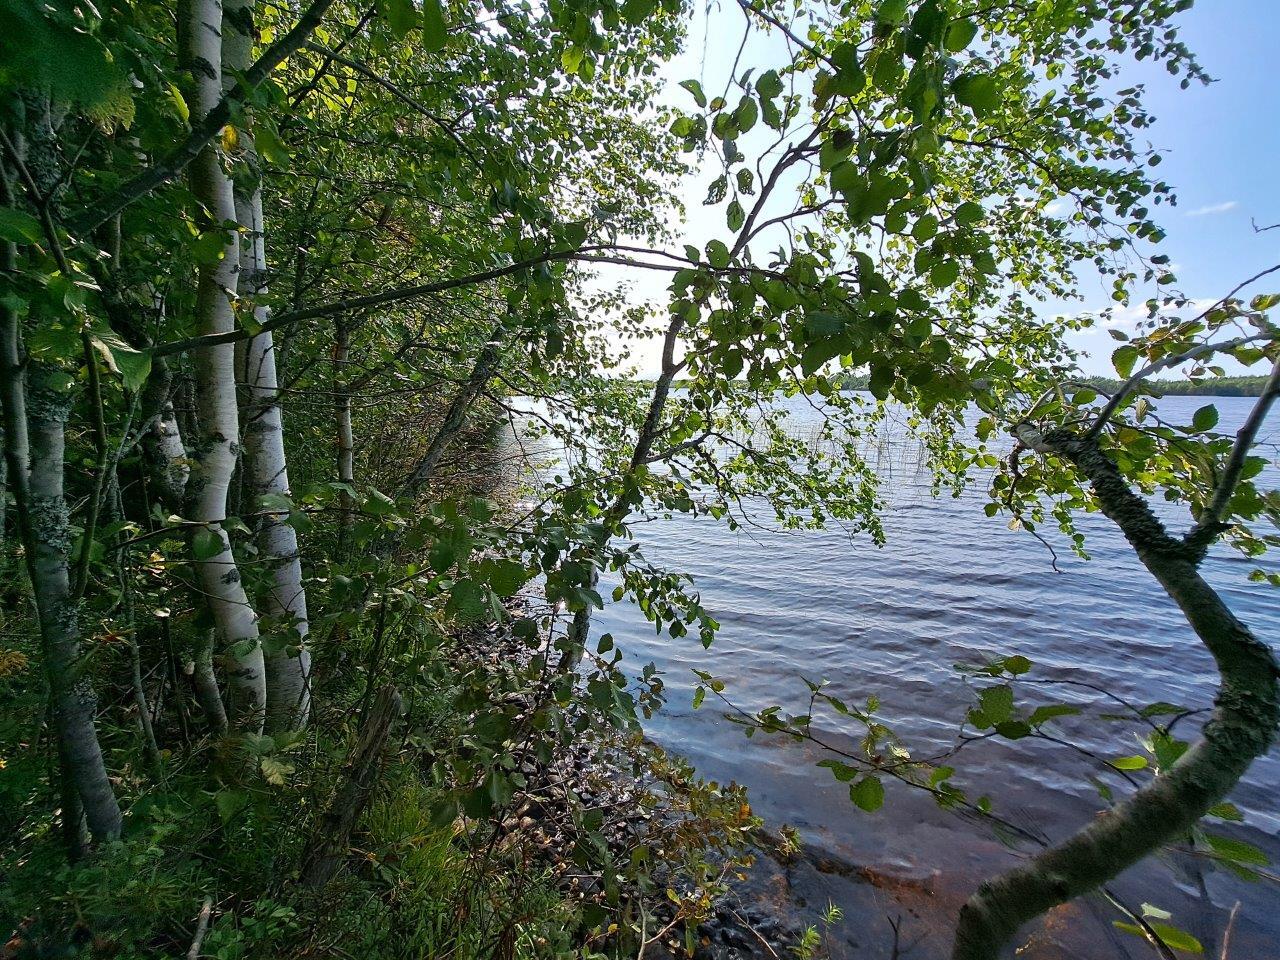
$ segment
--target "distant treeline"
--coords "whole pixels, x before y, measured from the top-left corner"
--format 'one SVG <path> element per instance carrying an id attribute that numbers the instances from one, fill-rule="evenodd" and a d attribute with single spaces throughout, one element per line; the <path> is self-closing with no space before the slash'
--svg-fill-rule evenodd
<path id="1" fill-rule="evenodd" d="M 1150 391 L 1158 396 L 1176 395 L 1199 396 L 1260 396 L 1268 378 L 1264 376 L 1239 376 L 1203 379 L 1198 381 L 1182 380 L 1150 380 L 1146 382 Z M 1101 393 L 1111 393 L 1121 388 L 1122 380 L 1100 377 L 1088 377 L 1083 380 Z M 840 389 L 844 391 L 868 390 L 870 378 L 866 375 L 847 375 L 842 380 Z"/>

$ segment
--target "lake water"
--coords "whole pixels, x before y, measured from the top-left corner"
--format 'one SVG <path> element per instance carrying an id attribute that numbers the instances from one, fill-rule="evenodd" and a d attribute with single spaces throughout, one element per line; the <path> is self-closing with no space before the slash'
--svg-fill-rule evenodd
<path id="1" fill-rule="evenodd" d="M 1217 682 L 1212 662 L 1178 612 L 1105 517 L 1081 518 L 1092 558 L 1084 562 L 1059 541 L 1057 573 L 1043 544 L 984 515 L 981 484 L 959 498 L 930 496 L 930 479 L 902 444 L 885 456 L 886 545 L 836 529 L 804 532 L 729 529 L 722 522 L 679 516 L 642 525 L 636 532 L 648 559 L 692 575 L 703 602 L 723 628 L 710 651 L 691 638 L 657 637 L 636 608 L 612 603 L 594 620 L 595 633 L 611 632 L 636 669 L 652 660 L 668 684 L 668 707 L 647 727 L 654 740 L 689 757 L 704 776 L 747 785 L 755 808 L 772 825 L 793 824 L 816 849 L 860 870 L 853 878 L 831 870 L 791 878 L 812 911 L 834 901 L 847 913 L 830 937 L 831 954 L 869 960 L 893 955 L 890 919 L 901 916 L 899 954 L 904 960 L 946 957 L 954 913 L 980 878 L 1017 861 L 987 827 L 938 809 L 930 797 L 888 780 L 884 808 L 868 815 L 850 805 L 846 786 L 813 765 L 822 754 L 781 737 L 745 737 L 710 694 L 697 712 L 691 706 L 695 668 L 724 679 L 731 699 L 748 711 L 777 703 L 799 713 L 809 699 L 804 679 L 830 681 L 828 691 L 851 703 L 878 696 L 882 714 L 918 758 L 953 747 L 973 693 L 953 666 L 1018 652 L 1034 662 L 1033 679 L 1090 683 L 1141 705 L 1163 700 L 1191 708 L 1210 707 Z M 969 745 L 954 759 L 955 781 L 973 796 L 988 794 L 1000 815 L 1058 840 L 1088 822 L 1103 805 L 1088 777 L 1099 773 L 1097 764 L 1069 749 L 1045 742 L 993 740 Z M 1233 937 L 1232 960 L 1280 956 L 1280 886 L 1246 882 L 1201 857 L 1135 867 L 1114 888 L 1129 904 L 1158 904 L 1213 950 L 1233 903 L 1242 902 Z M 1147 944 L 1110 926 L 1118 915 L 1104 904 L 1082 903 L 1057 910 L 1020 957 L 1151 957 Z M 1280 761 L 1275 750 L 1255 766 L 1233 796 L 1247 823 L 1212 829 L 1254 843 L 1280 862 Z M 1203 568 L 1235 611 L 1270 643 L 1280 630 L 1280 591 L 1246 581 L 1252 562 L 1218 547 Z M 1061 736 L 1109 758 L 1141 752 L 1132 726 L 1066 718 L 1057 724 Z M 1075 702 L 1094 715 L 1117 709 L 1086 686 L 1020 685 L 1018 703 Z M 1221 429 L 1235 428 L 1253 403 L 1249 398 L 1217 398 Z M 1209 399 L 1173 397 L 1159 401 L 1161 413 L 1180 423 Z M 846 731 L 828 714 L 814 732 L 837 743 Z M 816 415 L 807 404 L 794 403 L 796 430 L 809 429 Z M 1200 719 L 1183 720 L 1178 733 L 1188 737 Z"/>

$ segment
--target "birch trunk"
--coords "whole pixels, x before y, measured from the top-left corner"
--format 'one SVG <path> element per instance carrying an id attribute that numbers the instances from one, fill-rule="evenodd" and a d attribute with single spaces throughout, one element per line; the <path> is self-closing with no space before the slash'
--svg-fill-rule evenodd
<path id="1" fill-rule="evenodd" d="M 269 567 L 270 579 L 265 612 L 291 632 L 287 644 L 275 643 L 266 655 L 267 684 L 266 725 L 271 731 L 305 727 L 309 713 L 310 652 L 308 646 L 309 621 L 296 529 L 275 513 L 269 511 L 258 526 L 256 537 L 259 559 Z M 290 495 L 279 392 L 275 344 L 269 330 L 249 340 L 241 352 L 244 388 L 246 392 L 244 478 L 254 505 L 264 494 Z M 263 300 L 267 291 L 267 269 L 260 164 L 251 134 L 241 133 L 250 177 L 236 186 L 235 207 L 242 232 L 239 295 L 254 299 L 254 318 L 260 326 L 270 317 Z M 250 0 L 226 0 L 223 57 L 228 74 L 247 71 L 252 64 L 254 1 Z"/>
<path id="2" fill-rule="evenodd" d="M 223 524 L 227 515 L 227 497 L 237 458 L 239 429 L 235 377 L 235 349 L 231 343 L 198 349 L 194 361 L 199 432 L 195 444 L 195 464 L 187 487 L 193 520 L 200 522 L 221 542 L 217 552 L 193 554 L 196 581 L 208 604 L 218 635 L 230 652 L 229 686 L 231 719 L 236 725 L 252 730 L 261 730 L 266 709 L 266 677 L 256 614 L 248 598 Z M 184 65 L 192 76 L 191 121 L 196 126 L 217 105 L 222 95 L 222 6 L 220 0 L 187 0 L 183 6 L 179 29 Z M 239 269 L 239 242 L 234 233 L 227 231 L 220 260 L 200 266 L 196 296 L 196 321 L 201 336 L 229 332 L 236 326 L 232 303 Z M 233 189 L 216 145 L 208 144 L 189 167 L 191 191 L 206 210 L 201 229 L 214 232 L 235 221 Z"/>
<path id="3" fill-rule="evenodd" d="M 143 458 L 149 480 L 161 502 L 173 513 L 181 510 L 190 473 L 190 468 L 182 433 L 173 402 L 174 375 L 165 358 L 155 358 L 145 387 L 141 405 L 143 417 L 149 424 L 142 440 Z M 163 298 L 155 297 L 155 305 L 158 313 L 163 317 L 164 305 Z M 149 342 L 134 344 L 138 348 L 150 346 Z"/>
<path id="4" fill-rule="evenodd" d="M 71 540 L 69 511 L 64 493 L 65 427 L 70 408 L 70 397 L 53 386 L 45 367 L 31 365 L 29 391 L 25 391 L 17 351 L 16 322 L 6 317 L 4 339 L 4 394 L 6 449 L 40 627 L 41 644 L 62 768 L 72 790 L 64 790 L 64 798 L 74 793 L 93 839 L 99 842 L 119 836 L 122 818 L 106 769 L 95 726 L 97 701 L 80 656 L 79 610 L 71 591 L 69 560 Z M 64 800 L 64 818 L 80 819 L 73 806 Z M 69 836 L 79 830 L 79 824 L 67 822 Z"/>
<path id="5" fill-rule="evenodd" d="M 1279 667 L 1270 649 L 1237 619 L 1198 571 L 1205 547 L 1170 536 L 1145 501 L 1135 494 L 1095 440 L 1060 430 L 1043 436 L 1024 426 L 1017 435 L 1029 448 L 1068 460 L 1089 479 L 1104 514 L 1117 524 L 1143 564 L 1180 608 L 1216 662 L 1221 679 L 1213 714 L 1196 743 L 1167 771 L 1070 838 L 1031 859 L 1027 864 L 983 884 L 961 910 L 952 960 L 995 960 L 1021 925 L 1060 904 L 1099 887 L 1164 844 L 1187 836 L 1196 822 L 1227 795 L 1254 760 L 1268 750 L 1280 721 Z"/>
<path id="6" fill-rule="evenodd" d="M 50 691 L 50 704 L 62 778 L 63 825 L 74 856 L 80 852 L 83 823 L 97 842 L 112 839 L 121 833 L 122 816 L 106 769 L 95 727 L 96 698 L 87 676 L 81 672 L 78 606 L 71 593 L 69 511 L 64 492 L 65 426 L 70 407 L 70 396 L 53 389 L 40 365 L 24 371 L 16 309 L 0 304 L 0 412 L 2 416 L 6 478 L 15 501 L 18 528 L 38 616 L 42 657 Z M 0 270 L 9 275 L 16 269 L 16 246 L 6 241 L 0 245 Z M 0 185 L 6 205 L 12 200 L 8 178 L 0 170 Z"/>

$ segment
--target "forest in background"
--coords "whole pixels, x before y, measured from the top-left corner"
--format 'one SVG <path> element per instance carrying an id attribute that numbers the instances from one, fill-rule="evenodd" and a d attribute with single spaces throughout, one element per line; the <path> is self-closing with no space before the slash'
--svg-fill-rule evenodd
<path id="1" fill-rule="evenodd" d="M 954 917 L 954 960 L 1004 957 L 1056 905 L 1093 895 L 1156 957 L 1209 951 L 1158 908 L 1123 902 L 1107 884 L 1130 865 L 1167 850 L 1190 851 L 1258 882 L 1274 882 L 1262 853 L 1231 835 L 1231 788 L 1272 743 L 1280 714 L 1275 657 L 1199 572 L 1211 546 L 1242 552 L 1261 590 L 1280 581 L 1265 561 L 1280 509 L 1258 438 L 1280 388 L 1273 266 L 1195 314 L 1159 244 L 1174 189 L 1160 180 L 1142 90 L 1123 79 L 1133 60 L 1157 61 L 1186 85 L 1208 81 L 1176 29 L 1191 0 L 1051 0 L 994 7 L 960 0 L 737 1 L 743 35 L 769 34 L 776 57 L 682 84 L 679 107 L 665 99 L 664 65 L 689 41 L 682 0 L 380 1 L 144 0 L 0 0 L 0 392 L 4 452 L 0 616 L 0 909 L 7 957 L 624 957 L 700 954 L 717 904 L 766 841 L 791 856 L 800 840 L 758 821 L 741 789 L 711 783 L 642 739 L 642 722 L 664 704 L 663 679 L 650 668 L 629 676 L 611 637 L 590 631 L 603 570 L 671 643 L 713 643 L 720 627 L 687 577 L 646 560 L 642 521 L 674 511 L 742 524 L 745 503 L 763 504 L 785 528 L 843 523 L 865 550 L 882 538 L 883 493 L 857 442 L 892 406 L 904 410 L 941 490 L 992 476 L 986 512 L 1033 536 L 1052 525 L 1086 551 L 1075 517 L 1100 511 L 1133 546 L 1133 573 L 1173 599 L 1221 673 L 1218 699 L 1192 715 L 1157 704 L 1125 705 L 1145 753 L 1101 762 L 1098 817 L 1061 837 L 1020 834 L 960 763 L 913 755 L 871 704 L 848 704 L 815 687 L 809 714 L 738 715 L 746 729 L 824 750 L 814 775 L 849 783 L 850 815 L 871 815 L 905 789 L 988 825 L 1020 850 Z M 972 668 L 976 700 L 963 722 L 979 738 L 1046 737 L 1081 708 L 1013 690 L 1031 664 L 1015 653 Z M 1113 383 L 1082 378 L 1068 339 L 1088 318 L 1040 316 L 1045 299 L 1074 297 L 1084 276 L 1105 278 L 1117 304 L 1148 301 L 1149 318 L 1116 339 Z M 1160 416 L 1161 374 L 1222 378 L 1224 357 L 1265 373 L 1245 424 L 1222 432 L 1212 403 L 1182 424 Z M 697 170 L 713 173 L 706 202 L 724 228 L 703 245 L 685 244 L 673 184 Z M 772 398 L 822 398 L 822 445 L 796 440 Z M 493 441 L 503 427 L 557 449 L 559 465 L 530 477 L 522 455 Z M 627 380 L 628 345 L 647 339 L 661 348 L 654 381 Z M 813 742 L 819 708 L 849 733 L 849 750 Z M 820 931 L 766 947 L 817 956 Z M 1185 531 L 1156 518 L 1152 498 L 1183 509 Z M 734 691 L 707 672 L 694 703 Z M 638 299 L 636 278 L 657 278 L 662 295 Z"/>
<path id="2" fill-rule="evenodd" d="M 1160 379 L 1147 381 L 1142 386 L 1153 396 L 1228 396 L 1260 397 L 1265 390 L 1268 378 L 1263 376 L 1222 376 L 1197 380 L 1183 379 Z M 1114 378 L 1090 376 L 1081 379 L 1091 388 L 1102 394 L 1111 395 L 1122 389 L 1124 381 Z M 844 376 L 839 382 L 841 390 L 864 391 L 869 390 L 869 375 L 854 375 Z"/>

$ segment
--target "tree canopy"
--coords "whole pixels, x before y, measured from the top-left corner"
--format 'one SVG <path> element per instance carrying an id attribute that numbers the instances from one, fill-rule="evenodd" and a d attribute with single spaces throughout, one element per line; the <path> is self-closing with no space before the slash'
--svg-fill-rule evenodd
<path id="1" fill-rule="evenodd" d="M 720 627 L 688 578 L 646 559 L 639 521 L 677 511 L 737 524 L 761 501 L 789 528 L 838 522 L 881 539 L 882 489 L 859 439 L 893 408 L 923 441 L 937 484 L 957 489 L 996 468 L 987 511 L 1032 532 L 1050 519 L 1085 549 L 1072 517 L 1098 509 L 1116 522 L 1222 666 L 1225 691 L 1200 743 L 1109 814 L 1112 834 L 1132 841 L 1106 863 L 1050 849 L 1051 867 L 983 888 L 962 915 L 956 957 L 994 957 L 1023 921 L 1097 886 L 1206 814 L 1271 742 L 1277 722 L 1274 659 L 1196 572 L 1210 544 L 1224 539 L 1251 558 L 1266 552 L 1280 508 L 1254 444 L 1278 388 L 1274 372 L 1259 381 L 1253 431 L 1222 435 L 1211 404 L 1185 425 L 1160 419 L 1152 376 L 1173 370 L 1203 380 L 1225 355 L 1251 368 L 1278 361 L 1273 295 L 1238 288 L 1193 319 L 1159 241 L 1173 189 L 1161 180 L 1135 60 L 1159 63 L 1185 85 L 1208 80 L 1177 31 L 1190 0 L 1057 0 L 989 5 L 969 0 L 737 0 L 738 54 L 724 76 L 668 82 L 691 15 L 681 0 L 266 2 L 123 0 L 0 0 L 3 294 L 4 563 L 25 575 L 5 590 L 4 621 L 33 640 L 0 667 L 57 763 L 45 774 L 40 746 L 24 748 L 7 828 L 30 845 L 56 822 L 73 857 L 92 860 L 176 793 L 231 837 L 244 810 L 294 811 L 313 836 L 304 852 L 279 841 L 271 870 L 315 879 L 346 855 L 399 704 L 412 701 L 401 760 L 431 797 L 429 823 L 502 826 L 537 765 L 601 727 L 630 731 L 664 699 L 659 676 L 626 677 L 611 638 L 589 636 L 603 569 L 661 632 L 711 645 Z M 1088 319 L 1046 315 L 1045 301 L 1075 297 L 1083 276 L 1104 276 L 1117 304 L 1148 300 L 1149 321 L 1115 348 L 1116 383 L 1083 382 L 1069 335 Z M 505 423 L 555 455 L 544 470 L 522 457 L 518 499 L 506 503 L 491 433 Z M 501 679 L 473 671 L 469 638 L 485 624 L 510 633 L 528 649 Z M 701 175 L 716 235 L 688 244 L 677 184 Z M 796 439 L 776 398 L 803 396 L 822 409 L 821 444 Z M 1185 538 L 1149 526 L 1142 497 L 1158 494 L 1191 512 Z M 612 916 L 585 923 L 617 949 L 645 933 L 611 893 Z M 869 749 L 850 798 L 866 810 L 885 798 Z M 654 380 L 632 379 L 628 352 L 643 340 L 661 345 Z M 902 778 L 956 803 L 946 776 L 907 765 Z M 712 789 L 686 802 L 732 820 L 736 806 Z M 761 715 L 755 726 L 804 736 L 804 729 Z"/>

